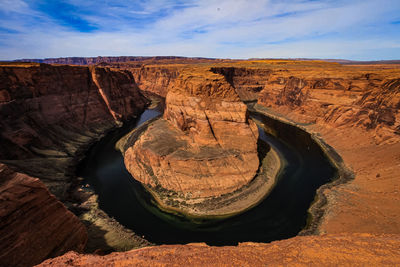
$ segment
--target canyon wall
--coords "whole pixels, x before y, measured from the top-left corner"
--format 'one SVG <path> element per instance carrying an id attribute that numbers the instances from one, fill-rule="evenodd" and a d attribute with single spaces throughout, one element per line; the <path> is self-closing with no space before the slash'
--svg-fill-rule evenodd
<path id="1" fill-rule="evenodd" d="M 249 120 L 246 107 L 240 100 L 234 89 L 221 75 L 213 74 L 207 70 L 185 70 L 170 88 L 166 98 L 166 107 L 163 119 L 152 124 L 133 146 L 129 147 L 125 153 L 125 164 L 133 177 L 145 184 L 162 188 L 183 194 L 190 198 L 217 196 L 235 191 L 253 179 L 259 166 L 257 151 L 258 130 L 254 122 Z"/>
<path id="2" fill-rule="evenodd" d="M 243 63 L 233 68 L 245 67 L 251 68 L 253 72 L 265 73 L 267 69 L 271 73 L 257 83 L 263 83 L 263 88 L 258 95 L 257 104 L 258 110 L 266 113 L 270 116 L 294 123 L 322 139 L 339 153 L 348 169 L 354 173 L 354 180 L 321 191 L 319 199 L 324 201 L 323 216 L 318 228 L 317 233 L 387 233 L 400 233 L 400 200 L 399 196 L 400 146 L 400 65 L 344 65 L 316 61 L 308 62 L 277 60 L 257 61 Z M 235 71 L 217 70 L 233 81 L 240 79 L 240 75 L 234 79 L 228 77 Z M 241 87 L 234 84 L 235 88 Z"/>
<path id="3" fill-rule="evenodd" d="M 220 74 L 225 76 L 226 80 L 234 87 L 240 97 L 241 101 L 257 101 L 259 93 L 264 87 L 269 78 L 273 71 L 269 69 L 263 69 L 261 68 L 257 69 L 242 67 L 214 67 L 210 69 L 212 72 Z"/>
<path id="4" fill-rule="evenodd" d="M 156 65 L 154 66 L 140 65 L 137 67 L 131 67 L 127 68 L 133 75 L 135 79 L 136 83 L 141 90 L 153 93 L 158 95 L 162 97 L 166 97 L 168 89 L 172 87 L 176 81 L 179 75 L 182 70 L 182 68 L 178 66 L 162 66 Z"/>
<path id="5" fill-rule="evenodd" d="M 59 199 L 64 197 L 77 163 L 77 155 L 85 149 L 92 142 L 100 137 L 108 130 L 121 125 L 123 121 L 133 118 L 142 111 L 147 101 L 139 91 L 130 72 L 114 70 L 108 68 L 71 66 L 54 66 L 43 64 L 37 64 L 14 63 L 0 65 L 0 161 L 16 168 L 26 173 L 40 178 Z"/>
<path id="6" fill-rule="evenodd" d="M 215 196 L 234 190 L 249 181 L 258 168 L 256 146 L 257 132 L 252 122 L 248 120 L 246 108 L 239 100 L 256 101 L 260 110 L 274 116 L 290 120 L 323 139 L 338 152 L 355 175 L 354 180 L 323 191 L 321 196 L 325 198 L 324 213 L 317 233 L 335 233 L 328 236 L 297 237 L 268 244 L 243 244 L 236 247 L 213 248 L 202 245 L 165 246 L 115 254 L 103 257 L 70 253 L 58 259 L 49 260 L 44 264 L 106 265 L 111 262 L 129 265 L 133 263 L 181 264 L 194 254 L 200 255 L 192 261 L 202 265 L 212 263 L 294 264 L 337 265 L 348 264 L 399 265 L 400 183 L 400 134 L 400 67 L 383 65 L 343 66 L 339 64 L 322 62 L 278 61 L 271 60 L 203 65 L 194 67 L 183 65 L 153 66 L 113 66 L 124 70 L 97 67 L 51 66 L 44 64 L 2 64 L 0 68 L 0 161 L 42 180 L 57 197 L 65 197 L 79 154 L 106 131 L 137 115 L 147 103 L 134 82 L 134 76 L 139 82 L 140 88 L 166 97 L 167 107 L 163 119 L 152 125 L 125 154 L 125 165 L 135 177 L 145 183 L 196 196 Z M 0 165 L 1 234 L 0 263 L 10 259 L 25 264 L 61 254 L 68 249 L 82 250 L 87 235 L 76 218 L 54 199 L 38 180 Z M 201 189 L 193 192 L 193 185 Z"/>
<path id="7" fill-rule="evenodd" d="M 400 135 L 400 78 L 386 78 L 379 75 L 361 73 L 347 79 L 342 77 L 334 78 L 318 78 L 297 76 L 276 76 L 270 79 L 261 92 L 258 101 L 261 105 L 272 108 L 278 111 L 286 109 L 299 114 L 303 122 L 312 123 L 318 122 L 328 124 L 335 127 L 359 127 L 369 130 L 375 130 L 376 143 L 396 141 L 396 135 Z"/>
<path id="8" fill-rule="evenodd" d="M 400 136 L 399 132 L 400 122 L 399 114 L 400 107 L 399 94 L 400 65 L 389 65 L 382 64 L 370 65 L 344 65 L 319 61 L 260 60 L 230 63 L 209 64 L 208 69 L 217 74 L 224 75 L 227 82 L 233 86 L 243 101 L 257 101 L 259 107 L 272 116 L 279 117 L 292 122 L 323 139 L 341 155 L 347 167 L 355 173 L 355 179 L 344 185 L 336 186 L 330 190 L 325 190 L 325 198 L 328 204 L 324 207 L 325 215 L 319 231 L 323 233 L 360 232 L 387 233 L 399 233 L 399 219 L 400 209 L 398 193 L 400 189 L 398 177 L 400 162 Z M 178 72 L 191 67 L 182 65 L 178 68 Z M 171 66 L 162 66 L 168 73 Z M 160 79 L 159 84 L 164 83 Z"/>
<path id="9" fill-rule="evenodd" d="M 256 61 L 251 64 L 242 64 L 237 67 L 215 67 L 210 70 L 216 73 L 221 73 L 230 81 L 244 101 L 258 100 L 258 104 L 280 113 L 296 116 L 295 120 L 304 123 L 315 123 L 326 124 L 332 127 L 358 127 L 374 133 L 376 143 L 395 142 L 400 138 L 400 69 L 395 65 L 380 65 L 344 66 L 336 63 L 289 61 Z"/>
<path id="10" fill-rule="evenodd" d="M 51 195 L 42 182 L 38 179 L 19 173 L 13 171 L 3 164 L 0 164 L 0 266 L 31 266 L 39 263 L 45 259 L 61 255 L 71 250 L 82 252 L 87 242 L 87 234 L 85 226 L 80 222 L 78 218 L 66 209 L 64 205 Z"/>

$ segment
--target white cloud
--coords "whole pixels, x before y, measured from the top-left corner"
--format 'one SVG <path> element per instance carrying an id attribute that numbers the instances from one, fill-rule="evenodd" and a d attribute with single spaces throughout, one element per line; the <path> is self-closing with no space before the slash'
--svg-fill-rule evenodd
<path id="1" fill-rule="evenodd" d="M 9 7 L 7 12 L 21 13 L 32 12 L 31 20 L 37 19 L 37 23 L 28 25 L 22 21 L 9 21 L 9 28 L 15 27 L 22 33 L 16 34 L 10 33 L 0 34 L 0 59 L 57 57 L 64 56 L 131 55 L 174 55 L 239 58 L 258 57 L 311 57 L 365 59 L 377 57 L 386 58 L 400 58 L 400 34 L 392 34 L 399 30 L 399 26 L 388 23 L 400 18 L 400 4 L 397 0 L 333 1 L 312 1 L 238 0 L 234 1 L 226 0 L 199 0 L 188 3 L 179 3 L 167 0 L 152 0 L 139 4 L 123 1 L 119 3 L 114 1 L 112 6 L 99 4 L 97 12 L 83 13 L 82 18 L 98 25 L 100 30 L 89 32 L 79 32 L 57 24 L 45 14 L 29 9 L 21 0 L 16 1 L 13 7 Z M 0 19 L 0 26 L 4 27 L 5 19 Z M 85 1 L 87 6 L 81 8 L 91 8 L 92 4 Z M 77 4 L 81 1 L 70 0 L 70 4 Z M 135 15 L 139 21 L 130 21 Z M 113 14 L 105 14 L 111 10 Z"/>

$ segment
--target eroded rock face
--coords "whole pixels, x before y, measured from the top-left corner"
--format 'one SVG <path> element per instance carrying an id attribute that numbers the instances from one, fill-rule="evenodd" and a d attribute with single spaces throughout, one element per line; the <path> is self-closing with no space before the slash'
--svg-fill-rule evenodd
<path id="1" fill-rule="evenodd" d="M 76 164 L 76 156 L 84 147 L 103 135 L 105 131 L 118 126 L 124 121 L 137 115 L 143 110 L 146 100 L 139 91 L 131 74 L 126 71 L 115 71 L 107 68 L 70 66 L 54 66 L 43 64 L 30 64 L 3 64 L 0 68 L 0 161 L 16 166 L 19 170 L 42 179 L 52 192 L 60 198 L 64 197 Z"/>
<path id="2" fill-rule="evenodd" d="M 234 89 L 222 76 L 205 71 L 196 73 L 189 72 L 181 75 L 178 80 L 169 91 L 166 100 L 166 108 L 163 119 L 152 124 L 133 146 L 127 149 L 125 153 L 125 165 L 134 178 L 145 184 L 155 187 L 159 186 L 164 189 L 182 194 L 189 198 L 219 196 L 233 191 L 248 183 L 255 175 L 259 165 L 257 150 L 258 131 L 255 123 L 248 119 L 247 108 L 240 100 Z"/>
<path id="3" fill-rule="evenodd" d="M 82 253 L 87 241 L 87 234 L 86 229 L 76 216 L 66 209 L 64 205 L 51 195 L 42 182 L 38 179 L 19 173 L 13 171 L 4 164 L 0 164 L 0 266 L 31 266 L 39 263 L 45 259 L 61 255 L 68 251 L 74 250 Z"/>
<path id="4" fill-rule="evenodd" d="M 238 94 L 243 101 L 257 101 L 259 93 L 264 87 L 270 76 L 273 71 L 269 69 L 257 69 L 241 67 L 215 67 L 210 69 L 212 72 L 217 73 L 224 75 L 229 83 L 234 86 Z"/>
<path id="5" fill-rule="evenodd" d="M 172 87 L 178 78 L 182 68 L 172 66 L 168 67 L 157 66 L 151 66 L 141 65 L 134 68 L 128 68 L 133 75 L 138 86 L 142 90 L 156 94 L 162 97 L 166 97 L 168 88 Z"/>
<path id="6" fill-rule="evenodd" d="M 376 65 L 348 66 L 318 61 L 312 62 L 281 60 L 263 60 L 251 62 L 244 62 L 235 67 L 213 67 L 212 72 L 224 74 L 238 92 L 242 100 L 258 100 L 258 104 L 271 108 L 276 111 L 286 114 L 294 113 L 303 121 L 309 123 L 315 123 L 316 121 L 336 127 L 357 127 L 375 131 L 376 142 L 394 142 L 399 133 L 400 119 L 398 111 L 400 106 L 400 71 L 397 65 Z"/>
<path id="7" fill-rule="evenodd" d="M 297 76 L 276 75 L 268 81 L 259 96 L 258 103 L 265 106 L 273 108 L 284 113 L 293 112 L 298 113 L 302 120 L 314 123 L 318 121 L 322 123 L 337 127 L 358 127 L 376 132 L 375 136 L 378 143 L 396 141 L 400 132 L 400 116 L 399 112 L 400 104 L 400 79 L 392 75 L 364 73 L 354 70 L 350 73 L 341 73 L 339 69 L 336 77 L 322 78 L 309 76 L 303 73 Z"/>
<path id="8" fill-rule="evenodd" d="M 72 252 L 68 253 L 61 257 L 48 260 L 38 266 L 106 266 L 110 265 L 125 266 L 180 266 L 184 265 L 201 266 L 315 266 L 362 266 L 366 265 L 375 266 L 394 266 L 400 264 L 400 254 L 399 250 L 400 240 L 399 235 L 365 235 L 338 235 L 297 237 L 286 240 L 273 242 L 268 244 L 256 243 L 242 243 L 237 246 L 215 247 L 210 247 L 204 244 L 172 245 L 166 245 L 129 251 L 122 253 L 113 253 L 106 256 L 82 255 Z"/>

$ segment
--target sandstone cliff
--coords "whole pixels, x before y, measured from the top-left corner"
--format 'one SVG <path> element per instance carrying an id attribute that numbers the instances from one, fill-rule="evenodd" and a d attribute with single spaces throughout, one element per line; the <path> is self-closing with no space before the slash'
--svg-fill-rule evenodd
<path id="1" fill-rule="evenodd" d="M 326 196 L 328 203 L 325 207 L 325 216 L 320 231 L 329 233 L 352 232 L 399 233 L 399 217 L 400 211 L 398 174 L 400 170 L 399 99 L 399 89 L 400 69 L 399 65 L 345 65 L 316 61 L 264 60 L 233 62 L 208 65 L 211 71 L 224 75 L 244 101 L 258 100 L 259 107 L 263 107 L 274 116 L 286 117 L 322 138 L 340 153 L 348 167 L 354 171 L 355 179 L 350 183 L 332 188 Z M 190 66 L 182 65 L 173 67 L 180 72 Z M 167 72 L 171 66 L 161 66 Z M 161 79 L 157 84 L 163 84 Z"/>
<path id="2" fill-rule="evenodd" d="M 171 65 L 173 66 L 162 66 L 156 65 L 154 66 L 140 65 L 137 67 L 131 67 L 127 68 L 133 75 L 135 79 L 136 83 L 141 90 L 153 93 L 158 95 L 162 97 L 166 97 L 168 88 L 172 87 L 176 81 L 178 77 L 180 72 L 182 71 L 182 67 Z"/>
<path id="3" fill-rule="evenodd" d="M 66 252 L 72 250 L 82 252 L 85 246 L 87 239 L 87 234 L 86 229 L 76 216 L 66 209 L 64 205 L 51 195 L 42 182 L 38 179 L 19 173 L 13 171 L 3 164 L 0 164 L 0 266 L 31 266 L 39 263 L 45 259 L 61 255 Z"/>
<path id="4" fill-rule="evenodd" d="M 273 264 L 280 265 L 399 265 L 400 184 L 398 183 L 400 170 L 399 113 L 399 67 L 382 65 L 344 66 L 332 63 L 269 60 L 271 61 L 248 61 L 198 66 L 115 66 L 129 70 L 139 79 L 141 89 L 167 96 L 167 109 L 164 118 L 143 134 L 127 156 L 127 166 L 139 158 L 139 168 L 145 175 L 157 173 L 161 178 L 165 169 L 170 177 L 179 169 L 178 176 L 189 175 L 195 183 L 226 169 L 221 161 L 210 164 L 199 163 L 211 160 L 199 156 L 212 154 L 215 160 L 222 156 L 227 157 L 227 166 L 230 171 L 232 161 L 223 150 L 222 137 L 229 139 L 224 128 L 241 123 L 246 117 L 245 110 L 232 92 L 232 86 L 243 100 L 258 100 L 258 104 L 271 114 L 289 119 L 322 138 L 336 149 L 355 174 L 355 179 L 345 184 L 335 186 L 322 192 L 324 214 L 317 233 L 336 233 L 328 236 L 297 237 L 268 244 L 243 244 L 236 247 L 211 247 L 195 245 L 158 247 L 115 254 L 103 257 L 70 253 L 61 258 L 46 261 L 48 265 L 74 264 L 78 266 L 120 264 L 181 265 L 191 259 L 195 265 L 220 264 L 254 265 Z M 120 79 L 131 82 L 133 76 L 127 72 L 99 68 L 35 65 L 1 67 L 0 102 L 1 126 L 0 157 L 28 172 L 41 174 L 55 192 L 55 185 L 65 181 L 65 171 L 78 147 L 100 136 L 100 131 L 113 127 L 129 116 L 122 101 L 125 97 L 120 89 L 100 89 L 103 83 L 109 83 L 112 88 L 121 88 Z M 202 85 L 196 72 L 204 73 L 204 69 L 225 75 L 225 80 L 216 75 Z M 204 194 L 223 193 L 219 184 L 204 184 Z M 45 90 L 61 85 L 56 93 L 63 96 L 61 102 Z M 239 136 L 247 141 L 252 122 L 248 122 Z M 182 181 L 174 180 L 164 186 L 180 191 Z M 239 160 L 245 152 L 232 148 Z M 171 153 L 171 143 L 180 149 L 180 153 Z M 219 96 L 230 99 L 223 107 Z M 60 109 L 64 112 L 48 112 L 49 108 Z M 102 77 L 113 77 L 121 74 L 117 80 Z M 184 71 L 191 68 L 193 73 L 189 75 Z M 149 180 L 150 185 L 160 183 Z M 46 75 L 53 78 L 46 82 Z M 210 93 L 204 97 L 202 91 Z M 372 233 L 355 235 L 350 233 Z M 198 148 L 194 140 L 201 144 Z M 42 86 L 36 88 L 38 81 Z"/>
<path id="5" fill-rule="evenodd" d="M 231 86 L 222 76 L 206 71 L 187 71 L 181 74 L 173 86 L 168 92 L 164 119 L 150 125 L 134 145 L 128 148 L 125 153 L 125 165 L 134 178 L 153 187 L 157 186 L 183 195 L 189 198 L 218 196 L 235 191 L 253 179 L 259 166 L 257 151 L 258 130 L 254 123 L 248 118 L 247 109 Z"/>
<path id="6" fill-rule="evenodd" d="M 235 67 L 213 67 L 212 71 L 223 74 L 235 88 L 243 100 L 257 100 L 259 104 L 285 114 L 295 114 L 296 119 L 304 123 L 319 123 L 326 124 L 332 127 L 358 127 L 374 133 L 376 143 L 400 141 L 400 68 L 396 65 L 380 65 L 344 66 L 336 63 L 271 60 L 267 61 L 244 62 Z"/>
<path id="7" fill-rule="evenodd" d="M 370 74 L 354 73 L 352 77 L 345 78 L 341 77 L 323 78 L 316 77 L 288 76 L 276 76 L 268 81 L 264 89 L 260 94 L 259 103 L 265 106 L 278 109 L 282 106 L 302 115 L 302 121 L 315 123 L 317 121 L 337 127 L 350 127 L 354 126 L 361 127 L 368 130 L 373 128 L 376 133 L 376 142 L 395 141 L 390 139 L 396 138 L 396 134 L 400 136 L 400 116 L 399 112 L 400 106 L 400 78 L 386 78 L 379 75 Z"/>
<path id="8" fill-rule="evenodd" d="M 16 166 L 20 170 L 34 176 L 41 178 L 53 193 L 63 198 L 75 167 L 77 153 L 108 130 L 119 125 L 124 121 L 134 117 L 143 110 L 146 100 L 139 91 L 131 74 L 126 71 L 115 71 L 107 68 L 91 67 L 53 66 L 42 64 L 2 64 L 0 70 L 0 161 Z"/>
<path id="9" fill-rule="evenodd" d="M 257 67 L 267 68 L 272 71 L 263 89 L 259 94 L 258 105 L 271 115 L 290 120 L 323 139 L 339 153 L 348 167 L 355 173 L 355 179 L 347 183 L 322 190 L 320 198 L 327 203 L 323 206 L 324 216 L 316 232 L 323 233 L 365 232 L 378 234 L 385 233 L 400 233 L 399 177 L 400 169 L 400 137 L 399 133 L 400 121 L 400 93 L 399 89 L 400 69 L 399 65 L 344 66 L 317 62 L 274 62 L 257 62 Z"/>
<path id="10" fill-rule="evenodd" d="M 114 253 L 106 256 L 82 255 L 72 252 L 68 253 L 61 257 L 48 260 L 38 266 L 107 266 L 111 265 L 122 266 L 180 266 L 184 265 L 197 266 L 394 266 L 400 264 L 400 239 L 398 235 L 365 235 L 338 235 L 298 237 L 287 240 L 273 242 L 268 244 L 256 243 L 242 243 L 235 247 L 210 247 L 204 244 L 168 245 L 129 251 L 124 253 Z"/>
<path id="11" fill-rule="evenodd" d="M 227 81 L 234 87 L 240 97 L 242 101 L 254 101 L 258 99 L 259 92 L 263 89 L 271 74 L 272 70 L 268 69 L 258 68 L 258 69 L 242 67 L 238 66 L 239 67 L 215 67 L 211 68 L 212 72 L 221 74 L 225 76 Z"/>

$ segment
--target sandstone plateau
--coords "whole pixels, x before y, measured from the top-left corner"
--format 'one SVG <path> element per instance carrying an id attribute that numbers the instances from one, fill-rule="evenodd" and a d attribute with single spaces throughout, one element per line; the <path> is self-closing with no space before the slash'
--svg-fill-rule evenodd
<path id="1" fill-rule="evenodd" d="M 100 66 L 68 66 L 25 63 L 2 64 L 0 70 L 0 161 L 19 171 L 15 173 L 7 168 L 7 176 L 17 176 L 18 184 L 1 180 L 0 192 L 11 190 L 13 198 L 22 200 L 17 204 L 28 208 L 38 216 L 37 231 L 22 231 L 31 218 L 18 219 L 18 224 L 8 224 L 0 230 L 15 235 L 7 244 L 24 244 L 23 250 L 0 250 L 9 253 L 0 262 L 10 262 L 21 256 L 21 265 L 32 265 L 47 257 L 56 256 L 69 249 L 81 249 L 79 245 L 84 238 L 73 238 L 78 245 L 66 245 L 55 240 L 37 251 L 46 251 L 33 259 L 24 253 L 37 248 L 33 241 L 21 243 L 14 238 L 23 237 L 27 240 L 37 240 L 41 231 L 59 236 L 81 229 L 74 216 L 65 209 L 62 213 L 71 222 L 55 229 L 42 215 L 47 214 L 46 207 L 32 200 L 33 196 L 50 196 L 41 184 L 40 194 L 34 190 L 22 198 L 27 187 L 12 191 L 19 184 L 41 183 L 20 172 L 40 178 L 59 199 L 66 199 L 72 184 L 77 183 L 74 170 L 82 152 L 105 132 L 136 116 L 148 102 L 139 91 L 151 92 L 166 97 L 167 106 L 162 120 L 148 126 L 132 146 L 128 146 L 125 154 L 127 168 L 141 181 L 156 188 L 157 182 L 175 191 L 206 196 L 215 196 L 234 189 L 249 181 L 259 167 L 253 126 L 247 115 L 246 107 L 240 100 L 253 103 L 258 110 L 277 119 L 293 123 L 322 139 L 336 150 L 354 175 L 352 180 L 323 187 L 317 192 L 320 205 L 316 208 L 321 215 L 312 236 L 300 236 L 267 244 L 245 243 L 235 247 L 210 247 L 198 244 L 159 246 L 101 256 L 79 254 L 71 252 L 61 257 L 47 260 L 44 265 L 150 265 L 154 266 L 181 265 L 193 259 L 193 265 L 352 265 L 399 265 L 400 235 L 400 65 L 393 64 L 349 65 L 319 61 L 265 60 L 226 61 L 175 59 L 140 59 L 132 63 L 125 60 L 101 60 Z M 209 177 L 221 170 L 230 170 L 225 177 L 235 177 L 223 185 L 203 183 L 200 192 L 189 192 L 190 184 L 183 184 L 183 179 L 199 183 L 196 177 Z M 216 158 L 235 159 L 246 175 L 243 179 L 230 168 L 224 169 L 219 161 L 215 166 L 197 165 L 198 161 L 209 162 L 208 158 L 198 158 L 205 149 L 208 155 L 215 153 Z M 167 183 L 158 177 L 171 177 L 177 166 L 182 171 L 174 182 Z M 252 157 L 258 162 L 253 166 L 240 165 L 240 157 Z M 175 145 L 175 154 L 161 146 L 153 146 L 156 142 Z M 85 64 L 99 61 L 73 60 L 69 63 Z M 6 205 L 2 200 L 0 210 L 14 210 Z M 159 180 L 145 178 L 152 171 Z M 190 159 L 190 164 L 183 164 L 182 158 Z M 7 216 L 1 216 L 1 223 L 5 223 Z M 228 151 L 234 154 L 225 154 L 220 151 Z"/>
<path id="2" fill-rule="evenodd" d="M 81 255 L 74 252 L 70 252 L 58 258 L 48 260 L 38 266 L 149 266 L 182 266 L 182 264 L 192 266 L 395 266 L 400 264 L 400 241 L 399 236 L 387 235 L 380 235 L 376 236 L 367 234 L 359 235 L 350 235 L 337 235 L 297 237 L 286 240 L 273 242 L 268 244 L 256 243 L 242 243 L 235 247 L 230 246 L 222 247 L 210 247 L 204 244 L 170 245 L 166 245 L 129 251 L 124 253 L 113 253 L 107 256 Z"/>

